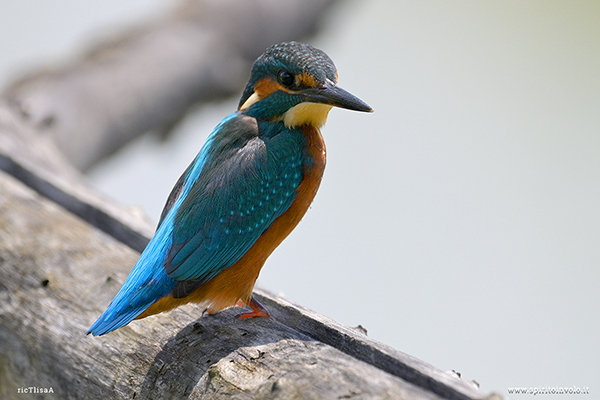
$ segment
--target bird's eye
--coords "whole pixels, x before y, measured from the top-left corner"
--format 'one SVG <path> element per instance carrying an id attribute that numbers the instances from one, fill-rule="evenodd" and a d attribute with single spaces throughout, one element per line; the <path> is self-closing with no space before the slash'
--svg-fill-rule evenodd
<path id="1" fill-rule="evenodd" d="M 287 87 L 291 87 L 295 82 L 295 78 L 294 75 L 286 71 L 280 71 L 278 74 L 278 79 L 281 84 Z"/>

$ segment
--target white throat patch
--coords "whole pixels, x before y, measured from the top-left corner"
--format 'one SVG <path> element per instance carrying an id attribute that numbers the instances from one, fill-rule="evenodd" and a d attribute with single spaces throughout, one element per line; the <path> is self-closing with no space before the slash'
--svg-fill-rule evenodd
<path id="1" fill-rule="evenodd" d="M 323 126 L 326 122 L 329 111 L 331 110 L 333 106 L 325 104 L 304 102 L 291 108 L 283 114 L 283 120 L 286 127 L 294 127 L 304 125 L 310 125 L 318 127 Z"/>

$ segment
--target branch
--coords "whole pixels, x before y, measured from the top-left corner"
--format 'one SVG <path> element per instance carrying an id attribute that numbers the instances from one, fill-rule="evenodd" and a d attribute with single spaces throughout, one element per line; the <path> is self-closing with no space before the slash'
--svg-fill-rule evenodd
<path id="1" fill-rule="evenodd" d="M 27 153 L 11 139 L 28 137 L 27 131 L 13 131 L 22 125 L 1 123 L 0 131 L 0 166 L 5 172 L 0 172 L 0 358 L 4 367 L 0 373 L 0 398 L 20 399 L 19 388 L 32 386 L 51 389 L 61 398 L 73 399 L 176 398 L 195 399 L 209 394 L 215 399 L 237 396 L 244 398 L 300 397 L 326 399 L 358 397 L 367 398 L 446 399 L 500 399 L 499 395 L 489 395 L 462 381 L 423 362 L 370 339 L 360 331 L 345 327 L 329 319 L 263 291 L 255 294 L 269 308 L 272 318 L 234 319 L 241 310 L 233 309 L 203 318 L 198 307 L 190 305 L 133 323 L 108 335 L 97 338 L 84 335 L 87 329 L 116 293 L 140 253 L 89 223 L 85 212 L 78 217 L 62 206 L 76 204 L 79 210 L 91 210 L 92 221 L 99 213 L 105 215 L 104 227 L 127 224 L 111 217 L 129 214 L 119 206 L 99 199 L 85 203 L 94 194 L 77 180 L 77 174 L 67 168 L 65 178 L 55 176 L 66 164 L 33 156 L 50 157 L 53 148 L 32 152 L 27 163 L 20 163 Z M 11 112 L 0 104 L 0 122 L 19 120 Z M 27 185 L 33 181 L 41 191 Z M 16 179 L 28 176 L 29 182 Z M 39 145 L 29 143 L 34 151 Z"/>

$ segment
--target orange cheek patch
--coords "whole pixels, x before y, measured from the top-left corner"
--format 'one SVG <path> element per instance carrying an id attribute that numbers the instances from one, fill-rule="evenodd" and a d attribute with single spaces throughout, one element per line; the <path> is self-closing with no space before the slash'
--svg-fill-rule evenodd
<path id="1" fill-rule="evenodd" d="M 276 82 L 269 78 L 263 78 L 257 82 L 254 88 L 254 92 L 258 95 L 259 99 L 263 99 L 272 93 L 278 90 L 282 90 L 287 91 L 280 83 Z"/>
<path id="2" fill-rule="evenodd" d="M 262 100 L 277 91 L 283 91 L 289 93 L 293 92 L 279 83 L 269 78 L 260 79 L 255 85 L 253 93 L 240 108 L 240 110 L 244 110 L 248 108 L 257 102 Z"/>

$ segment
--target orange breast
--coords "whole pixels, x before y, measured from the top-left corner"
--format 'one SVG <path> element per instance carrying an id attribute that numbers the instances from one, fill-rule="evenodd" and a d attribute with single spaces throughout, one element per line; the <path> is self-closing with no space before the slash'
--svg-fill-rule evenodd
<path id="1" fill-rule="evenodd" d="M 307 140 L 307 149 L 313 161 L 305 164 L 304 177 L 297 190 L 296 198 L 287 211 L 280 215 L 237 263 L 223 271 L 185 298 L 175 299 L 170 295 L 162 298 L 153 304 L 142 314 L 137 319 L 169 310 L 183 304 L 192 302 L 205 304 L 209 313 L 216 312 L 234 305 L 240 299 L 248 304 L 252 296 L 252 291 L 260 271 L 266 260 L 279 244 L 287 237 L 300 221 L 308 209 L 315 196 L 321 181 L 325 167 L 326 157 L 325 144 L 318 128 L 310 126 L 300 127 Z"/>

